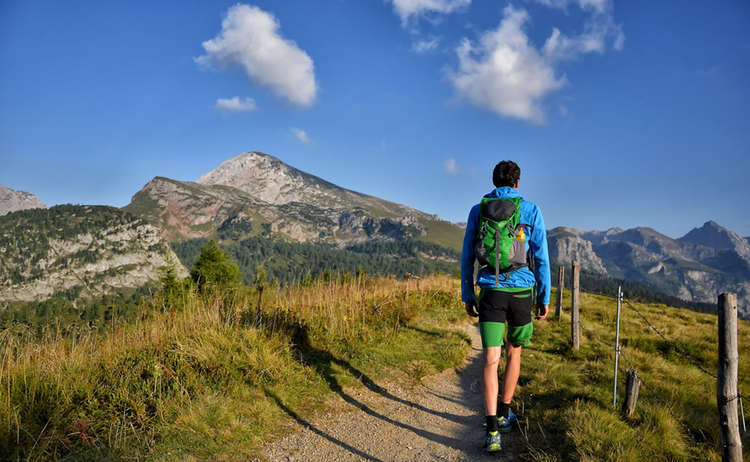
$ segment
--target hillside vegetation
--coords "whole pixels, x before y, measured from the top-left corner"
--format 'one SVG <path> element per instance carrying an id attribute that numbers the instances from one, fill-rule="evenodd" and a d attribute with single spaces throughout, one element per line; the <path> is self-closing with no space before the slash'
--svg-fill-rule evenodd
<path id="1" fill-rule="evenodd" d="M 249 284 L 254 280 L 257 265 L 263 265 L 269 277 L 283 285 L 295 284 L 324 275 L 365 272 L 372 276 L 394 277 L 408 273 L 422 275 L 440 272 L 451 274 L 456 273 L 460 253 L 431 243 L 405 240 L 399 241 L 382 240 L 365 242 L 341 248 L 328 244 L 290 242 L 257 236 L 239 240 L 220 240 L 219 245 L 237 260 L 245 282 Z M 172 243 L 172 248 L 186 267 L 192 267 L 198 256 L 202 247 L 208 243 L 209 239 L 193 239 L 186 241 Z"/>
<path id="2" fill-rule="evenodd" d="M 342 387 L 375 386 L 372 381 L 386 378 L 414 385 L 424 376 L 460 364 L 469 348 L 456 323 L 468 320 L 459 301 L 459 280 L 445 276 L 403 281 L 360 276 L 327 281 L 319 279 L 284 289 L 266 287 L 261 296 L 254 288 L 203 294 L 191 289 L 160 295 L 136 322 L 127 326 L 115 319 L 106 335 L 84 335 L 77 339 L 58 337 L 52 331 L 44 341 L 3 334 L 0 367 L 0 459 L 58 459 L 245 460 L 259 455 L 258 448 L 287 430 L 296 418 L 307 418 L 325 407 L 326 400 Z M 585 460 L 652 461 L 720 460 L 715 381 L 689 362 L 695 361 L 710 371 L 716 371 L 717 339 L 716 316 L 651 304 L 633 305 L 692 359 L 688 360 L 654 333 L 631 309 L 624 305 L 620 339 L 626 359 L 621 361 L 618 409 L 612 407 L 613 351 L 606 343 L 614 342 L 615 301 L 605 296 L 582 294 L 582 338 L 580 352 L 570 352 L 567 303 L 562 320 L 536 321 L 532 344 L 524 350 L 522 372 L 514 407 L 521 414 L 519 431 L 525 436 L 523 447 L 509 448 L 520 452 L 522 460 L 545 461 Z M 629 361 L 644 381 L 634 419 L 625 419 L 617 412 L 624 397 L 624 376 Z M 750 324 L 739 321 L 740 390 L 750 390 L 750 365 L 744 359 L 744 347 L 750 340 Z"/>

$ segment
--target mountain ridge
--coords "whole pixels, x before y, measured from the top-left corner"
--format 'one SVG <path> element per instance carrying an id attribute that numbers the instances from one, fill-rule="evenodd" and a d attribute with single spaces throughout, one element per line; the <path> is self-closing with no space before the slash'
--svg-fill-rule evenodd
<path id="1" fill-rule="evenodd" d="M 693 302 L 715 303 L 718 293 L 726 291 L 737 292 L 740 302 L 740 312 L 743 317 L 750 317 L 750 253 L 746 252 L 747 243 L 735 233 L 710 220 L 702 226 L 693 229 L 681 238 L 674 239 L 648 227 L 637 227 L 624 230 L 593 231 L 589 232 L 563 227 L 558 227 L 548 231 L 550 256 L 556 263 L 566 265 L 577 259 L 583 270 L 616 279 L 625 279 L 644 284 L 669 295 Z"/>
<path id="2" fill-rule="evenodd" d="M 463 231 L 459 226 L 408 206 L 384 200 L 373 196 L 343 188 L 316 176 L 299 170 L 268 154 L 252 151 L 234 156 L 192 182 L 156 177 L 144 186 L 123 209 L 142 217 L 165 230 L 164 236 L 171 241 L 200 237 L 210 237 L 226 224 L 243 221 L 247 236 L 270 234 L 300 242 L 318 242 L 337 245 L 342 247 L 374 239 L 414 239 L 437 244 L 456 250 L 460 249 Z"/>
<path id="3" fill-rule="evenodd" d="M 421 258 L 434 261 L 451 261 L 457 269 L 465 228 L 414 208 L 341 187 L 324 179 L 292 167 L 275 156 L 251 150 L 226 160 L 194 181 L 181 181 L 157 175 L 133 196 L 131 202 L 120 210 L 147 224 L 175 249 L 195 249 L 199 240 L 215 239 L 247 260 L 250 247 L 257 253 L 260 242 L 280 241 L 329 246 L 344 250 L 356 247 L 355 254 L 323 250 L 314 255 L 345 255 L 349 258 L 364 249 L 374 252 L 387 248 L 383 246 L 361 246 L 368 243 L 417 241 L 439 246 L 426 246 Z M 604 230 L 587 230 L 563 226 L 548 230 L 550 255 L 554 264 L 566 265 L 577 259 L 584 270 L 602 277 L 629 280 L 687 301 L 714 303 L 718 291 L 736 291 L 740 298 L 743 317 L 750 314 L 750 242 L 712 220 L 676 239 L 644 226 L 625 229 L 614 227 Z M 298 247 L 301 252 L 310 253 L 312 248 Z M 440 246 L 452 250 L 446 253 L 440 250 Z M 181 259 L 191 252 L 180 252 Z M 113 249 L 119 244 L 110 241 Z"/>

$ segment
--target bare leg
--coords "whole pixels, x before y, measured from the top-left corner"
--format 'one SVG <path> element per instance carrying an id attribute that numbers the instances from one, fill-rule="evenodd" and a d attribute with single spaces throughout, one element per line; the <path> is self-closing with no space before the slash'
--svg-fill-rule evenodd
<path id="1" fill-rule="evenodd" d="M 485 405 L 485 415 L 496 415 L 497 411 L 497 399 L 499 387 L 498 384 L 498 366 L 501 353 L 501 347 L 489 347 L 484 349 L 484 354 L 485 360 L 482 378 L 483 393 Z"/>
<path id="2" fill-rule="evenodd" d="M 512 400 L 520 373 L 521 357 L 522 346 L 514 346 L 508 343 L 506 347 L 507 361 L 503 379 L 503 386 L 501 398 L 503 403 L 509 404 Z M 487 374 L 485 365 L 485 378 Z"/>

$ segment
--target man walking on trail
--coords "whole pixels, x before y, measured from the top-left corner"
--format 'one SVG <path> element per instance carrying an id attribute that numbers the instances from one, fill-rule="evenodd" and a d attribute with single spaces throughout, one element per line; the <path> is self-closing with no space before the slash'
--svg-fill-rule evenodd
<path id="1" fill-rule="evenodd" d="M 471 210 L 468 218 L 463 245 L 461 267 L 462 298 L 468 315 L 479 318 L 479 326 L 485 358 L 482 379 L 486 421 L 486 451 L 493 452 L 501 450 L 500 432 L 510 432 L 516 417 L 510 406 L 520 372 L 521 352 L 523 346 L 528 344 L 533 332 L 532 315 L 534 287 L 538 286 L 537 319 L 545 319 L 549 309 L 551 282 L 545 225 L 539 208 L 519 195 L 518 188 L 521 170 L 513 161 L 503 161 L 494 166 L 493 181 L 496 188 L 487 194 Z M 498 382 L 498 366 L 508 322 L 506 352 L 507 360 L 500 394 Z M 474 260 L 480 264 L 476 281 L 480 289 L 477 297 L 474 288 Z"/>

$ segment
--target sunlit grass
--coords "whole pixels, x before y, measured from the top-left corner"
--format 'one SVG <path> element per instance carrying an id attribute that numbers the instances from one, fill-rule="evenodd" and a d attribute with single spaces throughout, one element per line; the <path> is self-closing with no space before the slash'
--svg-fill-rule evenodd
<path id="1" fill-rule="evenodd" d="M 251 289 L 210 295 L 189 291 L 153 302 L 151 313 L 129 326 L 113 322 L 109 333 L 69 338 L 50 330 L 45 339 L 23 334 L 0 336 L 0 458 L 12 460 L 88 459 L 217 460 L 245 460 L 256 457 L 261 446 L 291 428 L 296 418 L 309 418 L 324 407 L 329 398 L 347 387 L 372 386 L 372 381 L 383 378 L 416 385 L 422 377 L 459 364 L 468 352 L 467 337 L 454 329 L 455 324 L 467 319 L 460 302 L 459 280 L 444 276 L 400 281 L 359 276 L 337 281 L 314 280 L 308 286 L 285 289 L 266 287 L 258 310 L 258 293 Z M 581 319 L 584 327 L 580 352 L 570 352 L 568 303 L 561 322 L 537 320 L 531 346 L 524 349 L 521 377 L 514 407 L 522 413 L 522 459 L 535 461 L 600 460 L 720 460 L 715 381 L 697 369 L 645 325 L 627 306 L 623 306 L 621 337 L 622 350 L 645 381 L 633 419 L 620 416 L 627 362 L 621 359 L 618 407 L 612 407 L 613 350 L 595 339 L 614 342 L 615 300 L 583 293 Z M 659 329 L 709 371 L 716 371 L 717 317 L 654 304 L 635 304 Z M 740 390 L 750 390 L 749 366 L 743 355 L 750 338 L 750 327 L 743 321 L 739 323 Z"/>
<path id="2" fill-rule="evenodd" d="M 627 306 L 623 304 L 620 337 L 623 351 L 644 381 L 634 418 L 627 420 L 618 413 L 624 399 L 627 362 L 621 358 L 618 379 L 618 405 L 612 406 L 614 355 L 613 350 L 596 339 L 615 343 L 616 300 L 606 297 L 582 293 L 581 310 L 582 336 L 580 352 L 570 352 L 569 304 L 565 304 L 561 323 L 551 320 L 536 324 L 533 344 L 524 353 L 521 383 L 517 400 L 525 409 L 529 422 L 529 443 L 525 454 L 529 459 L 541 461 L 560 460 L 616 460 L 620 461 L 663 460 L 721 460 L 716 399 L 716 381 L 691 364 L 655 333 Z M 653 304 L 634 304 L 655 326 L 706 369 L 716 374 L 718 341 L 716 316 Z M 740 348 L 740 390 L 750 390 L 750 364 L 744 360 L 743 348 L 750 340 L 750 327 L 746 321 L 740 321 L 738 336 Z"/>
<path id="3" fill-rule="evenodd" d="M 0 371 L 0 459 L 56 459 L 70 456 L 80 459 L 210 459 L 247 460 L 298 416 L 310 415 L 323 407 L 328 397 L 347 386 L 371 385 L 371 380 L 386 377 L 409 378 L 413 382 L 426 375 L 461 363 L 469 347 L 465 336 L 445 329 L 461 317 L 457 281 L 444 277 L 405 281 L 372 279 L 362 276 L 340 281 L 313 281 L 310 286 L 287 289 L 266 288 L 258 307 L 258 294 L 251 288 L 209 295 L 189 290 L 164 300 L 154 300 L 156 309 L 133 325 L 114 324 L 109 334 L 68 338 L 52 333 L 45 338 L 6 335 L 2 340 Z"/>

